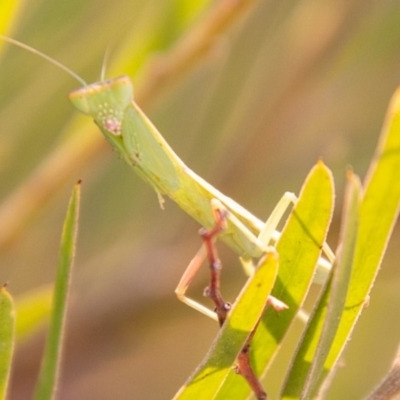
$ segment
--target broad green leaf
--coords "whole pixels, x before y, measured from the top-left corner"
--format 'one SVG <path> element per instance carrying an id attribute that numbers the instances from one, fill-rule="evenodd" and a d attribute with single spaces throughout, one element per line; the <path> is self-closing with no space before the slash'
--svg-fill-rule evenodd
<path id="1" fill-rule="evenodd" d="M 14 342 L 15 320 L 15 313 L 13 300 L 7 291 L 5 285 L 0 288 L 0 400 L 5 400 L 6 398 L 8 382 L 10 373 Z"/>
<path id="2" fill-rule="evenodd" d="M 400 181 L 399 177 L 400 165 L 400 89 L 397 89 L 391 101 L 376 152 L 368 172 L 360 211 L 359 228 L 359 233 L 356 246 L 353 269 L 343 314 L 338 331 L 324 367 L 325 373 L 332 369 L 350 336 L 356 322 L 364 307 L 365 302 L 369 294 L 385 251 L 387 243 L 398 215 L 400 203 Z"/>
<path id="3" fill-rule="evenodd" d="M 74 188 L 69 204 L 63 228 L 59 260 L 55 283 L 54 291 L 53 304 L 49 329 L 42 365 L 34 398 L 36 400 L 44 400 L 53 399 L 56 385 L 61 356 L 62 340 L 66 311 L 67 299 L 71 271 L 75 250 L 75 243 L 78 221 L 80 190 L 80 182 Z"/>
<path id="4" fill-rule="evenodd" d="M 233 365 L 240 351 L 244 345 L 251 332 L 257 324 L 265 308 L 266 300 L 272 289 L 278 270 L 278 259 L 276 253 L 270 252 L 266 257 L 254 274 L 249 278 L 233 307 L 207 355 L 193 374 L 175 397 L 174 400 L 213 400 L 219 388 L 232 370 Z M 244 380 L 241 376 L 236 375 L 237 380 Z"/>
<path id="5" fill-rule="evenodd" d="M 345 197 L 338 253 L 331 278 L 325 287 L 319 301 L 315 307 L 297 350 L 295 358 L 287 375 L 281 399 L 298 399 L 301 393 L 301 399 L 310 399 L 318 385 L 325 361 L 337 331 L 343 311 L 351 274 L 358 228 L 361 199 L 361 184 L 358 178 L 353 173 L 349 172 Z"/>
<path id="6" fill-rule="evenodd" d="M 266 310 L 252 342 L 253 363 L 255 371 L 258 376 L 262 375 L 271 361 L 308 291 L 320 253 L 321 247 L 325 240 L 332 215 L 334 199 L 334 187 L 331 173 L 321 161 L 311 170 L 300 193 L 299 200 L 293 210 L 284 228 L 280 239 L 277 244 L 277 249 L 279 256 L 279 273 L 272 294 L 288 305 L 289 309 L 279 314 L 270 308 Z M 251 393 L 246 381 L 237 380 L 232 370 L 216 398 L 220 400 L 231 399 L 244 399 Z"/>
<path id="7" fill-rule="evenodd" d="M 43 326 L 44 322 L 48 321 L 50 315 L 51 309 L 53 290 L 53 285 L 45 285 L 20 296 L 16 300 L 16 312 L 17 316 L 16 327 L 16 336 L 17 342 L 28 338 Z"/>

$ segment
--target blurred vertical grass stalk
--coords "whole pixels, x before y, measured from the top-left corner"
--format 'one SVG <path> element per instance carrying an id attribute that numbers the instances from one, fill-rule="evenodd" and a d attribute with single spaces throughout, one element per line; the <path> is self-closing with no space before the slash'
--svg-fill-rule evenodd
<path id="1" fill-rule="evenodd" d="M 80 182 L 74 188 L 68 207 L 62 233 L 59 258 L 59 264 L 57 269 L 48 336 L 42 364 L 34 399 L 39 400 L 49 400 L 54 399 L 60 366 L 62 350 L 62 340 L 65 328 L 65 322 L 68 292 L 73 261 L 75 252 L 79 210 L 80 192 Z M 15 338 L 15 315 L 14 302 L 6 290 L 5 285 L 0 288 L 0 399 L 5 400 L 6 398 Z M 25 315 L 19 316 L 23 319 Z"/>

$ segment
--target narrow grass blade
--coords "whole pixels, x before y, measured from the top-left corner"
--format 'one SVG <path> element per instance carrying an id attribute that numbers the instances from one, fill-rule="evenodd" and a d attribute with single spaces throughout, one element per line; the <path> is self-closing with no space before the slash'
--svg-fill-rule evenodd
<path id="1" fill-rule="evenodd" d="M 318 386 L 325 361 L 337 331 L 343 311 L 351 274 L 357 235 L 358 231 L 359 215 L 361 200 L 361 184 L 358 178 L 349 170 L 347 186 L 344 203 L 344 207 L 340 237 L 340 246 L 330 281 L 325 287 L 320 299 L 308 323 L 288 374 L 284 385 L 282 399 L 310 399 Z"/>
<path id="2" fill-rule="evenodd" d="M 400 201 L 400 181 L 397 176 L 400 169 L 400 89 L 398 89 L 392 98 L 375 156 L 369 170 L 363 198 L 360 209 L 359 222 L 359 232 L 356 244 L 352 275 L 350 281 L 344 309 L 335 338 L 326 359 L 322 373 L 321 380 L 332 370 L 345 346 L 363 309 L 381 262 L 388 241 L 399 211 Z M 322 301 L 327 301 L 327 294 Z M 291 393 L 291 399 L 296 394 Z"/>
<path id="3" fill-rule="evenodd" d="M 13 300 L 7 291 L 5 285 L 0 288 L 0 400 L 5 400 L 6 398 L 8 382 L 10 373 L 14 342 L 15 320 L 15 313 Z"/>
<path id="4" fill-rule="evenodd" d="M 294 208 L 284 228 L 280 239 L 276 246 L 279 256 L 279 273 L 272 295 L 281 300 L 288 305 L 289 309 L 279 314 L 274 310 L 270 309 L 266 310 L 252 342 L 252 360 L 255 371 L 258 376 L 262 375 L 270 363 L 275 353 L 278 349 L 292 321 L 303 301 L 309 289 L 323 242 L 324 243 L 333 212 L 334 196 L 334 191 L 332 175 L 328 168 L 320 161 L 311 171 L 306 180 L 300 193 L 298 203 Z M 231 399 L 244 399 L 250 394 L 250 390 L 246 382 L 237 378 L 232 370 L 216 398 L 220 400 Z"/>
<path id="5" fill-rule="evenodd" d="M 356 245 L 354 264 L 344 311 L 337 334 L 325 364 L 325 371 L 328 372 L 334 366 L 344 347 L 361 313 L 374 281 L 399 212 L 400 202 L 400 181 L 399 177 L 400 165 L 400 89 L 398 89 L 391 100 L 383 129 L 375 156 L 369 169 L 360 211 L 359 233 Z"/>
<path id="6" fill-rule="evenodd" d="M 175 397 L 174 400 L 209 400 L 214 399 L 220 387 L 230 372 L 239 353 L 247 339 L 259 320 L 265 307 L 267 297 L 271 292 L 278 270 L 278 261 L 276 253 L 272 252 L 267 254 L 265 259 L 256 271 L 248 280 L 244 288 L 241 292 L 230 313 L 213 344 L 209 352 L 193 374 Z M 240 376 L 235 376 L 238 381 L 245 380 Z"/>
<path id="7" fill-rule="evenodd" d="M 38 383 L 35 392 L 34 400 L 48 400 L 53 399 L 56 385 L 61 356 L 62 340 L 66 311 L 67 297 L 70 279 L 70 275 L 75 251 L 75 243 L 78 221 L 80 190 L 79 182 L 74 189 L 69 204 L 64 224 L 62 235 L 59 262 L 55 283 L 52 312 L 48 336 Z"/>
<path id="8" fill-rule="evenodd" d="M 26 339 L 38 331 L 49 318 L 51 310 L 52 303 L 53 289 L 53 285 L 46 285 L 28 292 L 17 298 L 16 299 L 16 312 L 17 316 L 16 327 L 16 337 L 17 343 Z"/>

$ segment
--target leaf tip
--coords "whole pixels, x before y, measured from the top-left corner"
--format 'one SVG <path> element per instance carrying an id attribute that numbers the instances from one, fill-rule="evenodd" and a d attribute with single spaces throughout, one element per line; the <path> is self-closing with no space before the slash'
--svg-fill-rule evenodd
<path id="1" fill-rule="evenodd" d="M 333 188 L 333 175 L 331 171 L 325 164 L 322 159 L 323 158 L 319 158 L 316 165 L 314 167 L 314 171 L 317 171 L 325 175 L 331 183 L 330 183 Z"/>

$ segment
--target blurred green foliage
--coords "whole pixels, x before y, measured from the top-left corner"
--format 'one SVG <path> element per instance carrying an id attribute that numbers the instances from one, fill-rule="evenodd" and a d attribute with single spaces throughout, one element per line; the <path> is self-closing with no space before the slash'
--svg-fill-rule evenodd
<path id="1" fill-rule="evenodd" d="M 47 284 L 26 292 L 18 297 L 18 300 L 16 306 L 18 317 L 16 327 L 16 337 L 18 341 L 22 341 L 31 337 L 38 329 L 43 328 L 43 323 L 47 321 L 50 313 L 53 290 L 53 284 Z"/>
<path id="2" fill-rule="evenodd" d="M 15 321 L 15 309 L 13 300 L 11 296 L 7 291 L 5 285 L 0 288 L 0 400 L 6 400 L 7 391 L 11 369 L 11 362 L 14 345 Z"/>
<path id="3" fill-rule="evenodd" d="M 173 291 L 186 264 L 199 246 L 198 226 L 169 201 L 162 212 L 153 192 L 107 149 L 90 156 L 90 163 L 78 155 L 71 163 L 71 174 L 53 191 L 45 195 L 40 181 L 31 187 L 24 211 L 39 197 L 39 205 L 7 241 L 3 241 L 11 213 L 5 212 L 16 190 L 23 190 L 25 180 L 39 168 L 52 169 L 41 164 L 75 133 L 75 147 L 98 134 L 94 127 L 87 132 L 84 118 L 77 117 L 65 95 L 77 86 L 68 75 L 23 50 L 3 45 L 0 66 L 0 116 L 2 131 L 0 138 L 0 217 L 1 265 L 0 282 L 8 281 L 17 297 L 41 285 L 53 282 L 59 243 L 59 227 L 63 219 L 70 188 L 79 178 L 83 178 L 81 230 L 62 378 L 59 387 L 59 398 L 131 399 L 133 392 L 137 398 L 170 399 L 202 358 L 219 327 L 176 301 Z M 264 220 L 284 191 L 298 192 L 310 167 L 321 156 L 334 173 L 341 198 L 346 166 L 350 163 L 362 178 L 372 157 L 388 101 L 399 82 L 400 4 L 389 0 L 356 2 L 307 0 L 300 1 L 259 1 L 224 35 L 219 36 L 202 62 L 157 96 L 145 110 L 174 149 L 192 169 Z M 98 79 L 105 49 L 111 46 L 109 75 L 130 74 L 138 90 L 146 84 L 146 66 L 165 52 L 210 8 L 210 2 L 158 0 L 79 1 L 57 2 L 46 0 L 39 3 L 24 2 L 11 35 L 64 63 L 90 82 Z M 370 308 L 364 312 L 345 357 L 346 368 L 339 370 L 330 399 L 363 397 L 378 382 L 387 369 L 399 338 L 400 322 L 394 317 L 400 305 L 397 247 L 389 247 L 380 276 L 373 290 Z M 37 374 L 43 334 L 17 347 L 10 400 L 31 398 Z M 234 255 L 220 247 L 225 265 L 223 283 L 227 298 L 234 299 L 245 281 Z M 267 375 L 266 387 L 273 397 L 282 381 L 290 351 L 285 350 L 274 360 L 274 374 Z M 286 340 L 289 350 L 300 334 L 300 324 L 295 324 Z M 329 240 L 333 248 L 337 238 L 338 208 Z M 206 274 L 191 291 L 201 296 Z"/>

